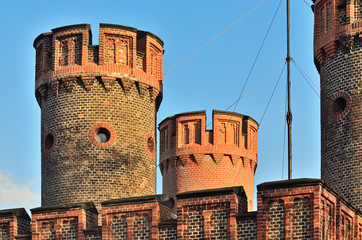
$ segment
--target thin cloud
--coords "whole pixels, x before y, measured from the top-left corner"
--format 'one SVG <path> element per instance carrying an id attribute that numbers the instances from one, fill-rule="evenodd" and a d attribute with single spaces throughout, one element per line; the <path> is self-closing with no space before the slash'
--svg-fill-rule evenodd
<path id="1" fill-rule="evenodd" d="M 29 181 L 22 183 L 15 181 L 13 175 L 9 172 L 0 171 L 0 209 L 19 208 L 23 207 L 28 209 L 35 207 L 40 206 L 40 195 L 36 192 L 32 191 L 33 183 L 32 181 Z"/>

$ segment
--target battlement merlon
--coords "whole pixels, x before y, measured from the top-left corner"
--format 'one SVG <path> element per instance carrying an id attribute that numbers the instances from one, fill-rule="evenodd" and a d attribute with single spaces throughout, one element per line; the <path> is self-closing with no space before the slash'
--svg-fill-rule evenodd
<path id="1" fill-rule="evenodd" d="M 314 56 L 317 67 L 323 63 L 326 55 L 332 57 L 336 54 L 337 50 L 341 47 L 347 50 L 353 46 L 353 38 L 362 38 L 362 11 L 361 6 L 350 0 L 338 0 L 334 1 L 330 0 L 314 0 L 314 5 L 311 7 L 315 14 L 314 43 Z"/>
<path id="2" fill-rule="evenodd" d="M 163 41 L 156 35 L 145 31 L 141 31 L 131 27 L 119 25 L 101 23 L 99 29 L 99 45 L 92 45 L 92 32 L 89 24 L 81 24 L 65 26 L 53 29 L 52 32 L 40 34 L 35 40 L 33 45 L 36 50 L 36 76 L 35 89 L 37 90 L 40 86 L 64 79 L 77 78 L 81 80 L 98 77 L 103 79 L 103 77 L 117 79 L 134 82 L 156 89 L 158 92 L 162 92 L 162 84 L 163 78 L 162 69 Z"/>
<path id="3" fill-rule="evenodd" d="M 257 160 L 257 133 L 259 125 L 255 120 L 248 116 L 232 112 L 213 110 L 213 127 L 211 131 L 206 129 L 206 111 L 187 112 L 174 115 L 165 119 L 159 124 L 160 138 L 160 162 L 175 156 L 182 155 L 186 153 L 195 154 L 204 154 L 213 153 L 228 154 L 242 156 L 252 159 Z"/>

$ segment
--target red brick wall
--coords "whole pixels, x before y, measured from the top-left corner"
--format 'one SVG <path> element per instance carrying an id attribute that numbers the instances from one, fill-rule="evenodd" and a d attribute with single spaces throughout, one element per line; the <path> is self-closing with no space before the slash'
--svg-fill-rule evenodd
<path id="1" fill-rule="evenodd" d="M 361 40 L 362 32 L 361 1 L 349 0 L 338 0 L 334 1 L 326 0 L 316 0 L 314 7 L 315 18 L 314 51 L 316 65 L 320 73 L 321 83 L 321 177 L 354 205 L 362 210 L 362 167 L 361 163 L 362 153 L 362 112 L 361 105 L 362 99 L 360 90 L 362 67 L 361 63 L 362 49 L 362 44 Z"/>
<path id="2" fill-rule="evenodd" d="M 30 237 L 31 227 L 30 222 L 31 220 L 24 208 L 20 208 L 16 209 L 0 210 L 0 239 L 3 240 L 11 240 L 20 239 L 20 236 L 25 236 L 28 240 Z"/>
<path id="3" fill-rule="evenodd" d="M 34 240 L 47 239 L 65 239 L 69 240 L 74 239 L 84 239 L 84 229 L 91 228 L 97 225 L 97 218 L 92 215 L 97 215 L 95 208 L 93 204 L 73 204 L 71 205 L 56 206 L 49 208 L 40 208 L 32 209 L 32 238 L 30 238 Z M 84 207 L 85 206 L 90 206 L 90 208 Z"/>
<path id="4" fill-rule="evenodd" d="M 236 217 L 239 212 L 239 206 L 244 201 L 246 201 L 246 196 L 244 192 L 243 198 L 233 191 L 233 188 L 227 188 L 223 189 L 207 190 L 201 192 L 190 192 L 179 194 L 177 196 L 177 239 L 236 239 L 237 233 L 237 224 Z M 248 210 L 246 209 L 242 209 L 244 213 Z"/>
<path id="5" fill-rule="evenodd" d="M 163 220 L 170 219 L 171 210 L 158 200 L 163 197 L 153 196 L 145 196 L 147 197 L 132 198 L 113 200 L 102 203 L 102 239 L 159 239 L 159 235 L 158 224 Z"/>
<path id="6" fill-rule="evenodd" d="M 34 42 L 37 54 L 36 69 L 36 94 L 41 110 L 42 152 L 42 205 L 46 206 L 79 202 L 92 201 L 99 207 L 101 201 L 117 198 L 155 194 L 156 174 L 155 125 L 157 110 L 162 100 L 162 66 L 163 42 L 156 36 L 150 33 L 119 25 L 101 24 L 99 32 L 99 46 L 91 45 L 91 34 L 89 25 L 85 24 L 56 28 L 50 33 L 40 35 Z M 99 129 L 108 129 L 109 141 L 102 143 L 97 141 L 96 136 Z M 137 51 L 142 53 L 142 67 L 136 65 Z"/>
<path id="7" fill-rule="evenodd" d="M 257 159 L 257 135 L 258 125 L 252 118 L 235 113 L 216 111 L 213 112 L 213 130 L 206 130 L 206 117 L 205 112 L 199 112 L 181 113 L 166 119 L 159 125 L 160 135 L 160 166 L 163 177 L 163 193 L 173 195 L 188 191 L 236 186 L 243 186 L 248 197 L 248 204 L 249 210 L 253 210 L 254 192 L 254 174 L 256 169 Z"/>
<path id="8" fill-rule="evenodd" d="M 326 185 L 322 180 L 316 179 L 299 179 L 290 181 L 271 182 L 258 185 L 258 202 L 257 239 L 302 239 L 358 239 L 360 229 L 358 227 L 362 218 L 361 213 L 339 197 L 337 193 Z"/>

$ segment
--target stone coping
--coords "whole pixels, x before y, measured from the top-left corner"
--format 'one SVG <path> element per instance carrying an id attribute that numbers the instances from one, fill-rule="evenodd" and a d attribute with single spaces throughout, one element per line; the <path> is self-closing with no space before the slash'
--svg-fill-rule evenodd
<path id="1" fill-rule="evenodd" d="M 171 206 L 168 195 L 160 194 L 158 195 L 152 195 L 136 197 L 124 198 L 114 199 L 105 201 L 101 203 L 103 208 L 104 207 L 114 206 L 125 205 L 141 204 L 146 203 L 156 203 L 156 202 L 164 205 L 168 207 L 172 207 Z"/>
<path id="2" fill-rule="evenodd" d="M 357 213 L 355 214 L 362 216 L 361 211 L 361 210 L 355 207 L 350 203 L 334 189 L 328 185 L 325 181 L 321 179 L 305 178 L 300 178 L 302 179 L 297 179 L 287 180 L 277 181 L 267 182 L 257 185 L 257 190 L 259 191 L 276 189 L 287 188 L 305 187 L 310 186 L 317 186 L 319 185 L 332 194 L 339 200 L 354 211 Z"/>
<path id="3" fill-rule="evenodd" d="M 68 204 L 61 205 L 47 206 L 36 208 L 34 208 L 30 210 L 32 214 L 45 213 L 51 212 L 55 212 L 66 211 L 83 209 L 85 210 L 89 210 L 93 213 L 98 214 L 98 212 L 93 202 L 84 202 L 80 203 L 76 203 Z"/>
<path id="4" fill-rule="evenodd" d="M 206 197 L 219 196 L 230 195 L 234 194 L 242 197 L 246 199 L 247 198 L 243 187 L 239 186 L 237 187 L 220 188 L 214 189 L 208 189 L 204 190 L 192 191 L 181 193 L 176 195 L 177 200 L 183 199 L 198 198 Z"/>
<path id="5" fill-rule="evenodd" d="M 161 121 L 158 125 L 159 127 L 165 122 L 169 120 L 174 120 L 180 117 L 193 116 L 202 115 L 206 115 L 206 110 L 200 110 L 198 111 L 194 111 L 179 113 L 168 117 Z M 218 110 L 213 109 L 212 115 L 223 115 L 241 118 L 244 120 L 250 120 L 252 121 L 259 126 L 259 123 L 254 119 L 249 116 L 244 115 L 236 112 L 233 112 Z"/>
<path id="6" fill-rule="evenodd" d="M 239 213 L 236 217 L 237 220 L 255 219 L 256 221 L 257 215 L 257 211 L 255 211 L 251 212 Z"/>
<path id="7" fill-rule="evenodd" d="M 87 229 L 83 229 L 83 232 L 86 234 L 97 234 L 102 232 L 102 226 L 95 226 Z"/>
<path id="8" fill-rule="evenodd" d="M 177 227 L 177 219 L 168 219 L 170 220 L 165 220 L 160 222 L 158 225 L 159 228 L 164 228 Z"/>
<path id="9" fill-rule="evenodd" d="M 26 210 L 23 208 L 15 208 L 13 209 L 8 209 L 0 210 L 0 217 L 14 216 L 17 217 L 30 221 L 31 219 L 28 214 Z"/>

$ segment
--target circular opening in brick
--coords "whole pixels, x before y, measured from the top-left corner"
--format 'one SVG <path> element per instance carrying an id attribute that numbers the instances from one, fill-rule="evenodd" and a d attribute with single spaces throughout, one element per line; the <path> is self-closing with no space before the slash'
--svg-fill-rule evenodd
<path id="1" fill-rule="evenodd" d="M 44 145 L 45 149 L 48 151 L 53 147 L 54 143 L 54 136 L 50 133 L 48 134 L 47 134 L 45 138 Z"/>
<path id="2" fill-rule="evenodd" d="M 153 137 L 149 137 L 147 140 L 147 146 L 150 152 L 153 152 L 155 149 L 155 143 Z"/>
<path id="3" fill-rule="evenodd" d="M 95 138 L 97 142 L 101 143 L 105 143 L 109 141 L 111 135 L 109 130 L 105 128 L 101 128 L 97 129 Z"/>
<path id="4" fill-rule="evenodd" d="M 338 115 L 342 113 L 345 109 L 347 105 L 347 102 L 345 98 L 343 97 L 340 97 L 336 98 L 333 102 L 333 104 L 332 109 L 334 114 Z"/>

